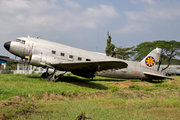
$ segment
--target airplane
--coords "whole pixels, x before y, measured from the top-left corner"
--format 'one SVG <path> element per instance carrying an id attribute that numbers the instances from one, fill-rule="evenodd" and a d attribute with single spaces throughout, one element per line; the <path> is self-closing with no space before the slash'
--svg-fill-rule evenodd
<path id="1" fill-rule="evenodd" d="M 88 78 L 92 78 L 96 76 L 100 76 L 113 78 L 130 79 L 152 80 L 153 79 L 165 79 L 169 78 L 165 76 L 165 73 L 158 71 L 154 63 L 159 62 L 162 49 L 161 48 L 157 48 L 151 51 L 142 61 L 138 62 L 130 61 L 119 59 L 113 57 L 107 56 L 105 54 L 94 52 L 84 50 L 57 43 L 42 39 L 37 38 L 33 38 L 29 36 L 27 37 L 18 37 L 15 41 L 11 41 L 4 43 L 4 48 L 11 53 L 15 55 L 20 57 L 20 58 L 28 60 L 28 64 L 40 67 L 47 68 L 46 72 L 42 74 L 42 77 L 47 78 L 47 81 L 55 81 L 60 78 L 64 74 L 61 74 L 58 76 L 55 75 L 56 71 L 66 71 L 63 73 L 70 72 L 78 76 Z M 49 68 L 55 69 L 52 74 L 47 73 Z"/>

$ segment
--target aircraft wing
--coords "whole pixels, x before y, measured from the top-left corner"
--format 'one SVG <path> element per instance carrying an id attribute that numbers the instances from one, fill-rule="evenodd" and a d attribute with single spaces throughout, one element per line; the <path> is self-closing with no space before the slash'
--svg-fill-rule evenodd
<path id="1" fill-rule="evenodd" d="M 93 72 L 105 70 L 112 69 L 119 69 L 126 68 L 128 66 L 127 63 L 126 63 L 122 61 L 87 61 L 85 62 L 70 62 L 72 63 L 68 62 L 54 63 L 53 63 L 50 65 L 60 70 L 65 71 L 89 71 Z"/>
<path id="2" fill-rule="evenodd" d="M 173 80 L 173 78 L 170 78 L 166 76 L 158 74 L 147 72 L 143 72 L 145 75 L 152 76 L 156 78 L 156 79 L 160 78 L 161 79 L 169 79 Z"/>

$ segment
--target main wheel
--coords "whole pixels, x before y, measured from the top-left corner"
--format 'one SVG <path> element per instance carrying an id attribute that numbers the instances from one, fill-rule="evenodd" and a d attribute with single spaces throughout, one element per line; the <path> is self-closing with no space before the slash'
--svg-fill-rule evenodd
<path id="1" fill-rule="evenodd" d="M 49 82 L 53 80 L 53 75 L 49 75 L 47 78 L 48 83 Z"/>
<path id="2" fill-rule="evenodd" d="M 55 82 L 57 78 L 56 74 L 53 79 L 53 74 L 50 74 L 47 78 L 47 80 L 48 82 L 53 81 Z"/>
<path id="3" fill-rule="evenodd" d="M 41 78 L 48 78 L 49 74 L 50 73 L 44 72 L 41 76 Z"/>

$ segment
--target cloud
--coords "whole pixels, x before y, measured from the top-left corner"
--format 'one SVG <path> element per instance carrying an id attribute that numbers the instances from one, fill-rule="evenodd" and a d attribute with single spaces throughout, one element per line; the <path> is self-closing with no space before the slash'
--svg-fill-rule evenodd
<path id="1" fill-rule="evenodd" d="M 95 8 L 87 8 L 87 10 L 88 11 L 84 12 L 84 16 L 85 15 L 88 17 L 114 17 L 112 18 L 116 17 L 120 16 L 119 15 L 114 8 L 114 7 L 106 5 L 101 5 Z"/>
<path id="2" fill-rule="evenodd" d="M 79 4 L 69 0 L 64 0 L 66 6 L 77 8 L 81 7 L 80 6 Z"/>
<path id="3" fill-rule="evenodd" d="M 119 17 L 119 15 L 114 8 L 114 7 L 107 5 L 101 5 L 94 7 L 90 7 L 88 8 L 84 11 L 83 11 L 81 15 L 80 15 L 82 19 L 79 21 L 81 21 L 83 26 L 90 29 L 94 29 L 98 27 L 96 26 L 106 26 L 110 21 Z"/>
<path id="4" fill-rule="evenodd" d="M 129 11 L 124 12 L 124 13 L 129 20 L 142 21 L 148 21 L 150 19 L 156 19 L 154 20 L 161 19 L 171 20 L 175 19 L 180 16 L 180 8 L 166 8 L 158 9 L 151 7 L 149 9 L 148 7 L 145 11 L 141 12 L 137 12 L 133 11 L 129 12 Z"/>
<path id="5" fill-rule="evenodd" d="M 143 11 L 124 11 L 124 17 L 126 18 L 126 22 L 123 28 L 120 28 L 114 31 L 121 33 L 133 33 L 147 31 L 155 24 L 157 25 L 158 23 L 158 27 L 163 26 L 161 27 L 166 27 L 163 25 L 169 26 L 171 23 L 180 19 L 180 8 L 178 7 L 180 3 L 176 3 L 176 5 L 175 5 L 172 3 L 162 3 L 157 1 L 156 4 L 151 5 L 150 3 L 147 7 L 147 4 L 145 8 Z M 138 1 L 152 3 L 153 1 L 144 0 L 140 0 Z"/>
<path id="6" fill-rule="evenodd" d="M 79 4 L 69 0 L 64 0 L 64 6 L 63 4 L 59 4 L 57 0 L 8 0 L 4 1 L 0 1 L 0 14 L 1 16 L 0 20 L 1 30 L 6 30 L 8 34 L 14 30 L 18 30 L 14 32 L 27 31 L 33 31 L 31 32 L 40 31 L 48 31 L 52 30 L 59 31 L 66 31 L 78 28 L 93 29 L 97 28 L 99 26 L 106 26 L 111 20 L 119 17 L 119 15 L 116 11 L 114 7 L 107 5 L 102 5 L 104 4 L 94 7 L 84 8 L 79 5 Z M 69 8 L 71 7 L 75 8 L 73 9 Z"/>
<path id="7" fill-rule="evenodd" d="M 145 3 L 151 4 L 155 3 L 154 0 L 142 0 L 142 2 L 147 2 Z"/>
<path id="8" fill-rule="evenodd" d="M 1 1 L 0 4 L 1 2 L 0 7 L 0 12 L 3 13 L 11 14 L 24 13 L 28 13 L 39 14 L 50 10 L 56 7 L 56 6 L 53 2 L 49 3 L 48 1 L 40 0 L 36 1 L 38 0 L 30 0 L 32 1 L 26 0 L 7 0 L 5 1 Z"/>
<path id="9" fill-rule="evenodd" d="M 140 2 L 144 3 L 153 4 L 155 3 L 154 0 L 131 0 L 132 3 L 137 4 Z"/>
<path id="10" fill-rule="evenodd" d="M 144 29 L 142 25 L 136 24 L 131 24 L 133 23 L 129 24 L 126 24 L 125 27 L 121 28 L 117 30 L 113 31 L 113 33 L 121 33 L 122 34 L 127 33 L 131 33 L 144 31 Z"/>

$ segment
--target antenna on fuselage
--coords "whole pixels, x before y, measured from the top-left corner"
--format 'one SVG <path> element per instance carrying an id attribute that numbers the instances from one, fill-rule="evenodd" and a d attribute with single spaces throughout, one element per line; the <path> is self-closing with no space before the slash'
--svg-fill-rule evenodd
<path id="1" fill-rule="evenodd" d="M 38 39 L 42 36 L 37 36 L 36 39 Z"/>
<path id="2" fill-rule="evenodd" d="M 99 33 L 98 31 L 97 41 L 96 52 L 98 52 L 98 43 L 99 37 Z"/>

